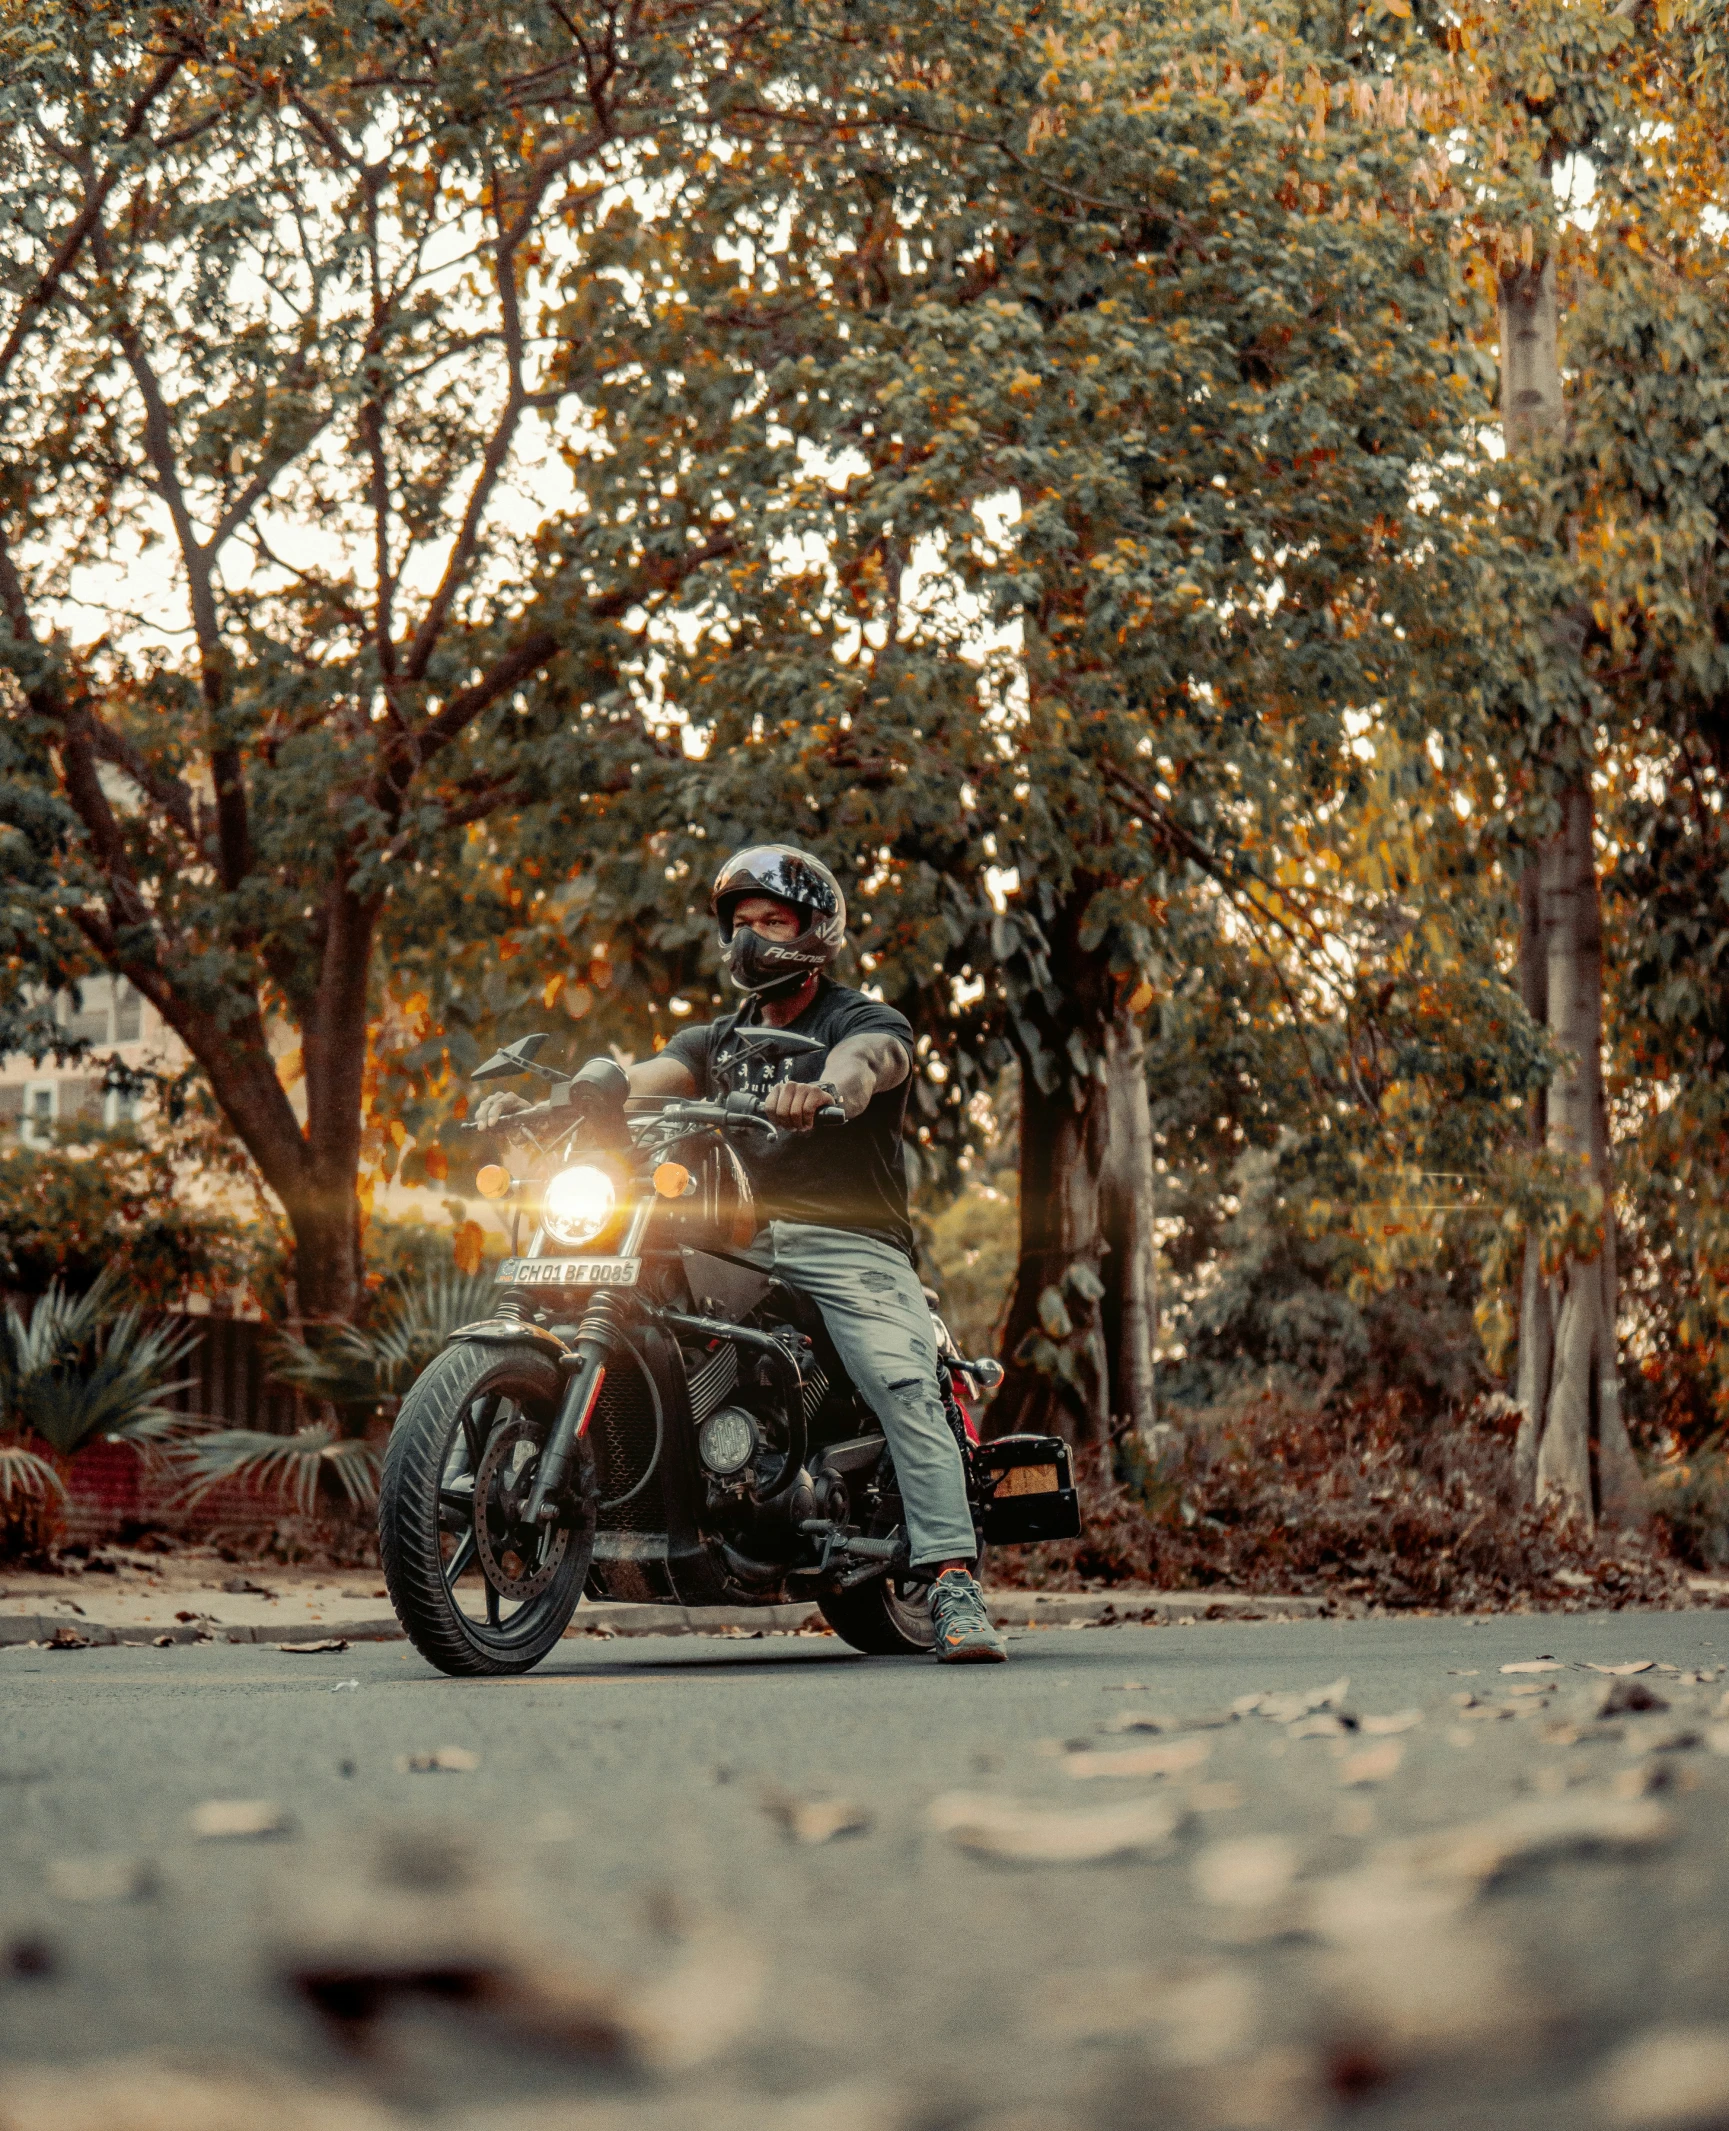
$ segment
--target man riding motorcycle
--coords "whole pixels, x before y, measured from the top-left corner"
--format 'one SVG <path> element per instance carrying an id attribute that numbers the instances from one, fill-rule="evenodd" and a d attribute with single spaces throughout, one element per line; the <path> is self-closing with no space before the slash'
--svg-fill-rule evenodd
<path id="1" fill-rule="evenodd" d="M 976 1548 L 961 1455 L 943 1413 L 931 1316 L 914 1265 L 901 1132 L 913 1060 L 912 1028 L 900 1013 L 826 976 L 845 944 L 845 901 L 837 879 L 822 862 L 788 845 L 751 846 L 722 865 L 711 895 L 726 971 L 746 1000 L 734 1015 L 680 1031 L 658 1055 L 628 1069 L 630 1095 L 709 1098 L 745 1089 L 762 1097 L 767 1114 L 788 1134 L 771 1153 L 744 1156 L 767 1225 L 740 1257 L 811 1298 L 851 1379 L 879 1418 L 892 1453 L 907 1520 L 911 1565 L 929 1578 L 938 1659 L 945 1662 L 994 1662 L 1007 1658 L 972 1571 Z M 775 1064 L 728 1046 L 736 1029 L 765 1025 L 812 1038 L 820 1047 Z M 505 1092 L 483 1101 L 475 1122 L 499 1124 L 524 1103 Z M 848 1123 L 813 1137 L 816 1115 L 832 1104 L 845 1109 Z"/>

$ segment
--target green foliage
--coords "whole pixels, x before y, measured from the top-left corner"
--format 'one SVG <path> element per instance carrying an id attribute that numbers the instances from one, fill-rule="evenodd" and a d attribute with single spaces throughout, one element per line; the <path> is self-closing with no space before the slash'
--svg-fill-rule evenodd
<path id="1" fill-rule="evenodd" d="M 98 1434 L 150 1442 L 178 1424 L 181 1418 L 161 1402 L 192 1385 L 192 1378 L 172 1379 L 194 1345 L 196 1333 L 187 1327 L 147 1326 L 138 1308 L 115 1309 L 123 1277 L 109 1269 L 83 1295 L 75 1297 L 53 1282 L 27 1317 L 15 1302 L 7 1304 L 0 1356 L 0 1424 L 9 1433 L 37 1440 L 67 1458 Z"/>
<path id="2" fill-rule="evenodd" d="M 316 1423 L 285 1437 L 252 1430 L 223 1429 L 195 1435 L 183 1434 L 167 1445 L 166 1457 L 183 1485 L 183 1500 L 193 1507 L 219 1486 L 237 1482 L 262 1494 L 278 1496 L 302 1516 L 312 1516 L 322 1497 L 332 1498 L 353 1513 L 364 1513 L 376 1503 L 382 1459 L 377 1446 Z"/>
<path id="3" fill-rule="evenodd" d="M 89 1291 L 107 1270 L 139 1307 L 161 1309 L 181 1302 L 189 1292 L 230 1292 L 263 1280 L 261 1237 L 228 1216 L 189 1206 L 175 1166 L 162 1149 L 130 1132 L 106 1135 L 98 1152 L 89 1154 L 16 1147 L 0 1154 L 0 1286 L 28 1295 L 40 1295 L 56 1281 L 70 1292 Z"/>
<path id="4" fill-rule="evenodd" d="M 492 1313 L 497 1291 L 491 1271 L 467 1275 L 451 1269 L 390 1283 L 376 1299 L 365 1326 L 336 1326 L 315 1341 L 284 1336 L 272 1363 L 272 1375 L 311 1400 L 340 1408 L 352 1429 L 381 1413 L 391 1414 L 420 1371 L 435 1357 L 455 1330 Z"/>

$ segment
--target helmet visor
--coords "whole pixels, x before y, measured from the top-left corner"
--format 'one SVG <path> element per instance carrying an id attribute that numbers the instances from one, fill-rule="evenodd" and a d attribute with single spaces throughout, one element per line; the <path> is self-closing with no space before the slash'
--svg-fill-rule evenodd
<path id="1" fill-rule="evenodd" d="M 725 898 L 759 893 L 833 918 L 841 906 L 832 875 L 805 854 L 784 846 L 757 846 L 732 856 L 723 867 L 715 883 L 713 899 L 717 908 Z"/>

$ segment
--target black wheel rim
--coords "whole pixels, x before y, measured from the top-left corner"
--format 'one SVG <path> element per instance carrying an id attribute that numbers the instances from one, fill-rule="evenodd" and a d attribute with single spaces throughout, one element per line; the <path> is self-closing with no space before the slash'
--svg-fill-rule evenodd
<path id="1" fill-rule="evenodd" d="M 554 1612 L 568 1611 L 563 1571 L 573 1566 L 572 1549 L 580 1553 L 581 1530 L 567 1517 L 556 1524 L 531 1527 L 522 1519 L 552 1417 L 529 1406 L 507 1386 L 479 1387 L 455 1418 L 445 1443 L 438 1480 L 440 1554 L 446 1598 L 461 1627 L 474 1640 L 499 1649 L 536 1639 Z"/>

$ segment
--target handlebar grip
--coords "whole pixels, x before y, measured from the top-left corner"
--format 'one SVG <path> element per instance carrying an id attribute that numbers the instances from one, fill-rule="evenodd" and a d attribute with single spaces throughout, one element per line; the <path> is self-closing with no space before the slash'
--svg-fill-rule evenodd
<path id="1" fill-rule="evenodd" d="M 848 1121 L 845 1108 L 839 1105 L 829 1105 L 817 1113 L 815 1122 L 820 1126 L 833 1127 L 845 1125 Z"/>

